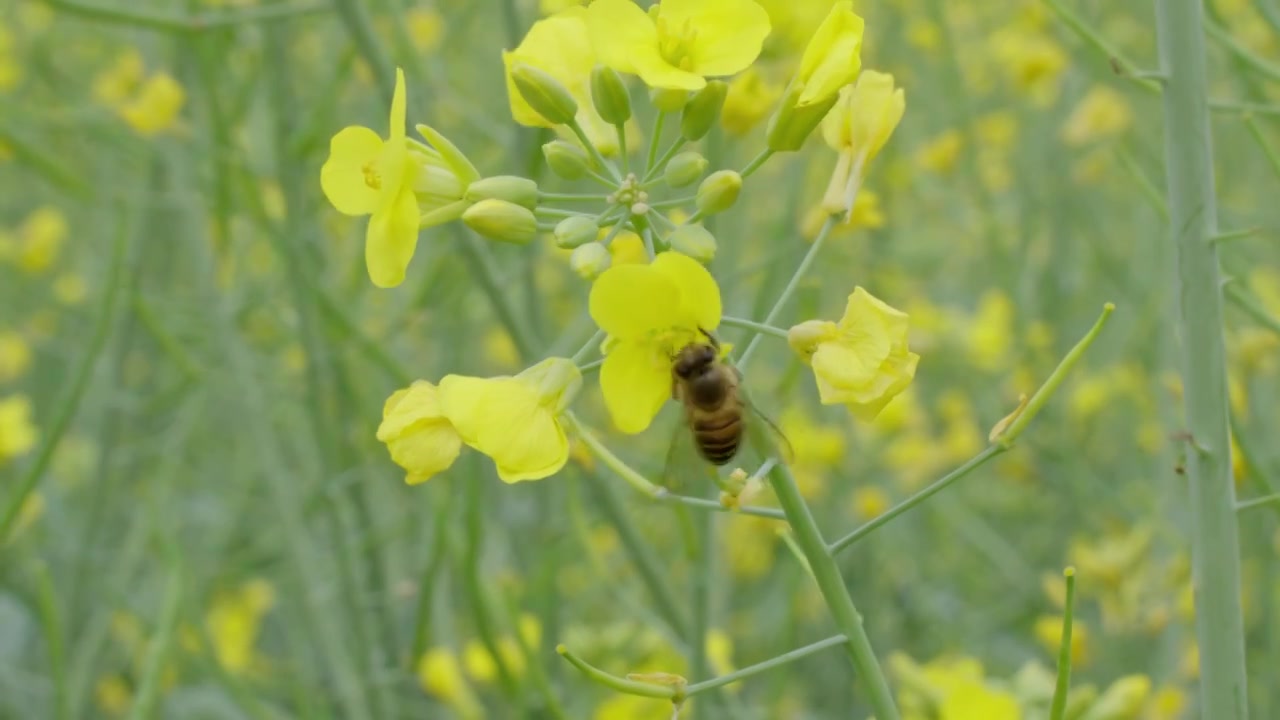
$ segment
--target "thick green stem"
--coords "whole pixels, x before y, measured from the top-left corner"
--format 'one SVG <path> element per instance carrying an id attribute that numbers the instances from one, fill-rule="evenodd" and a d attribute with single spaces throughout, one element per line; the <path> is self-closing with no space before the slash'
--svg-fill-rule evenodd
<path id="1" fill-rule="evenodd" d="M 806 503 L 788 467 L 780 463 L 769 472 L 770 483 L 795 535 L 795 539 L 808 562 L 837 629 L 848 639 L 847 650 L 855 671 L 856 680 L 861 686 L 877 720 L 898 720 L 899 714 L 886 678 L 876 658 L 859 613 L 854 605 L 832 554 L 828 548 Z M 769 439 L 761 436 L 762 430 L 749 424 L 753 432 L 753 442 L 760 447 L 766 447 Z"/>
<path id="2" fill-rule="evenodd" d="M 1172 239 L 1177 251 L 1180 332 L 1185 410 L 1189 447 L 1186 470 L 1190 485 L 1192 560 L 1201 678 L 1201 716 L 1207 720 L 1242 720 L 1247 717 L 1245 660 L 1240 591 L 1240 560 L 1229 442 L 1229 417 L 1222 314 L 1222 297 L 1216 246 L 1208 240 L 1216 230 L 1216 213 L 1201 0 L 1155 0 L 1161 69 L 1167 77 L 1163 99 L 1165 123 L 1166 173 Z"/>

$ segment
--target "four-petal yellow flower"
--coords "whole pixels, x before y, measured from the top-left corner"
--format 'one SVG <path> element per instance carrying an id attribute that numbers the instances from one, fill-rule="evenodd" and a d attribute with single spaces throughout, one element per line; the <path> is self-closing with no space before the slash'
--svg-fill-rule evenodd
<path id="1" fill-rule="evenodd" d="M 821 402 L 825 404 L 845 404 L 859 419 L 872 420 L 889 401 L 908 387 L 914 377 L 919 357 L 908 349 L 908 316 L 858 287 L 849 297 L 845 313 L 838 323 L 814 320 L 793 327 L 789 332 L 789 342 L 803 360 L 812 366 Z"/>
<path id="2" fill-rule="evenodd" d="M 770 30 L 769 14 L 753 0 L 663 0 L 648 14 L 631 0 L 595 0 L 587 9 L 586 20 L 591 40 L 602 63 L 619 71 L 637 75 L 650 87 L 677 90 L 699 90 L 705 86 L 707 77 L 729 76 L 744 70 L 756 59 Z"/>
<path id="3" fill-rule="evenodd" d="M 615 265 L 597 277 L 590 292 L 589 311 L 598 326 L 608 334 L 600 381 L 606 404 L 614 423 L 620 431 L 633 434 L 645 430 L 671 394 L 671 361 L 680 349 L 691 342 L 704 341 L 703 331 L 710 333 L 718 327 L 721 316 L 721 300 L 719 288 L 709 272 L 695 260 L 676 252 L 663 252 L 647 265 Z"/>
<path id="4" fill-rule="evenodd" d="M 406 270 L 416 248 L 419 226 L 419 208 L 414 189 L 418 168 L 410 156 L 406 134 L 406 103 L 404 73 L 397 68 L 395 89 L 390 112 L 388 137 L 385 141 L 373 130 L 359 126 L 348 126 L 332 137 L 329 156 L 321 170 L 321 184 L 325 195 L 339 212 L 354 216 L 371 215 L 366 234 L 366 262 L 371 279 L 378 287 L 395 287 L 404 280 Z"/>

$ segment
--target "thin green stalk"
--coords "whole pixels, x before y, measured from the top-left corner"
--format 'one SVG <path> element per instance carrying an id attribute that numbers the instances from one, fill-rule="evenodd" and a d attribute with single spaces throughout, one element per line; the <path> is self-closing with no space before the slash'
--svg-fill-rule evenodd
<path id="1" fill-rule="evenodd" d="M 1112 60 L 1123 73 L 1136 81 L 1139 86 L 1152 93 L 1160 93 L 1161 83 L 1141 77 L 1142 73 L 1138 66 L 1113 44 L 1105 38 L 1099 30 L 1090 25 L 1060 0 L 1044 0 L 1045 4 L 1074 32 L 1083 40 Z"/>
<path id="2" fill-rule="evenodd" d="M 624 176 L 630 174 L 630 163 L 626 138 L 625 125 L 619 124 L 614 126 L 615 128 L 619 145 L 619 155 L 622 166 L 622 172 Z"/>
<path id="3" fill-rule="evenodd" d="M 663 209 L 673 207 L 678 207 L 688 205 L 696 201 L 694 196 L 678 198 L 657 201 L 648 203 L 651 209 Z"/>
<path id="4" fill-rule="evenodd" d="M 260 7 L 242 8 L 231 11 L 185 14 L 164 13 L 156 10 L 144 10 L 137 7 L 126 7 L 83 0 L 45 0 L 46 4 L 56 10 L 80 17 L 105 23 L 120 24 L 169 32 L 196 33 L 224 27 L 261 21 L 300 17 L 327 12 L 332 8 L 329 2 L 308 1 L 291 3 L 281 2 Z"/>
<path id="5" fill-rule="evenodd" d="M 579 365 L 594 351 L 598 351 L 600 346 L 606 335 L 603 330 L 597 330 L 574 354 L 570 359 L 575 365 Z"/>
<path id="6" fill-rule="evenodd" d="M 618 677 L 593 666 L 572 652 L 565 645 L 561 644 L 556 646 L 556 652 L 590 679 L 606 687 L 628 694 L 659 699 L 675 700 L 679 695 L 678 685 L 647 682 Z"/>
<path id="7" fill-rule="evenodd" d="M 1278 178 L 1280 178 L 1280 152 L 1273 148 L 1261 131 L 1257 124 L 1256 120 L 1250 116 L 1245 116 L 1243 120 L 1251 135 L 1260 146 L 1270 166 Z"/>
<path id="8" fill-rule="evenodd" d="M 833 553 L 837 553 L 854 544 L 887 523 L 945 489 L 955 482 L 966 476 L 993 458 L 1008 451 L 1009 447 L 996 444 L 992 444 L 956 469 L 917 492 L 905 500 L 831 544 L 829 549 Z"/>
<path id="9" fill-rule="evenodd" d="M 1245 65 L 1271 81 L 1280 81 L 1280 66 L 1259 56 L 1239 42 L 1230 32 L 1208 19 L 1204 19 L 1204 28 L 1208 35 L 1221 47 L 1239 60 Z"/>
<path id="10" fill-rule="evenodd" d="M 720 322 L 724 325 L 751 330 L 758 334 L 765 334 L 785 340 L 788 338 L 788 332 L 780 328 L 746 319 L 729 316 L 723 316 Z"/>
<path id="11" fill-rule="evenodd" d="M 1253 509 L 1273 505 L 1280 506 L 1280 493 L 1240 502 L 1236 504 L 1236 511 L 1241 512 Z"/>
<path id="12" fill-rule="evenodd" d="M 1073 611 L 1075 591 L 1075 569 L 1069 566 L 1064 572 L 1066 587 L 1066 596 L 1061 634 L 1055 690 L 1053 697 L 1050 715 L 1050 720 L 1064 720 L 1070 686 L 1071 671 Z"/>
<path id="13" fill-rule="evenodd" d="M 1219 231 L 1210 237 L 1210 241 L 1216 243 L 1231 242 L 1236 240 L 1247 239 L 1258 235 L 1263 228 L 1255 227 L 1231 231 Z"/>
<path id="14" fill-rule="evenodd" d="M 1220 277 L 1216 246 L 1208 241 L 1217 226 L 1210 124 L 1208 112 L 1203 8 L 1200 0 L 1155 0 L 1161 68 L 1167 75 L 1163 96 L 1165 126 L 1166 176 L 1170 214 L 1171 242 L 1177 249 L 1180 339 L 1186 424 L 1189 438 L 1186 469 L 1190 485 L 1192 563 L 1200 666 L 1201 716 L 1207 720 L 1244 720 L 1248 716 L 1243 624 L 1240 591 L 1240 558 L 1228 429 L 1229 422 Z"/>
<path id="15" fill-rule="evenodd" d="M 1246 102 L 1230 100 L 1218 100 L 1210 99 L 1209 106 L 1212 111 L 1220 113 L 1236 113 L 1266 115 L 1271 116 L 1280 115 L 1280 105 L 1272 105 L 1254 102 Z"/>
<path id="16" fill-rule="evenodd" d="M 157 634 L 149 644 L 141 681 L 135 695 L 129 718 L 133 720 L 156 717 L 156 705 L 162 689 L 162 678 L 169 664 L 169 657 L 173 647 L 179 622 L 183 593 L 180 567 L 175 559 L 166 587 L 165 598 Z"/>
<path id="17" fill-rule="evenodd" d="M 448 531 L 451 507 L 452 494 L 442 492 L 435 499 L 435 511 L 432 517 L 433 526 L 432 543 L 428 558 L 418 584 L 418 601 L 415 612 L 413 637 L 407 662 L 408 668 L 413 669 L 426 651 L 429 639 L 431 622 L 431 610 L 437 585 L 436 580 L 444 568 L 449 554 L 449 535 Z"/>
<path id="18" fill-rule="evenodd" d="M 596 193 L 559 193 L 538 191 L 538 200 L 557 201 L 564 201 L 569 202 L 573 201 L 599 203 L 605 201 L 607 195 Z"/>
<path id="19" fill-rule="evenodd" d="M 0 521 L 0 547 L 6 542 L 23 505 L 39 481 L 76 414 L 99 356 L 106 343 L 116 316 L 116 307 L 124 274 L 123 269 L 127 255 L 128 237 L 125 222 L 121 219 L 116 229 L 106 286 L 93 332 L 77 366 L 68 390 L 60 402 L 35 459 L 27 469 L 8 498 L 8 504 Z"/>
<path id="20" fill-rule="evenodd" d="M 753 665 L 742 668 L 722 676 L 690 685 L 685 690 L 685 697 L 691 697 L 711 689 L 721 687 L 741 681 L 780 666 L 794 662 L 832 647 L 844 644 L 848 641 L 843 635 L 837 635 L 796 649 Z"/>
<path id="21" fill-rule="evenodd" d="M 49 664 L 49 671 L 53 686 L 54 700 L 54 720 L 66 720 L 71 717 L 68 690 L 66 666 L 66 641 L 63 625 L 58 607 L 58 594 L 51 574 L 46 564 L 42 562 L 36 568 L 38 591 L 38 608 L 44 635 Z"/>
<path id="22" fill-rule="evenodd" d="M 700 509 L 723 513 L 747 515 L 778 520 L 786 520 L 785 514 L 780 510 L 772 508 L 745 506 L 735 508 L 726 506 L 719 502 L 712 500 L 675 494 L 671 493 L 664 488 L 660 488 L 658 493 L 652 498 L 657 501 L 680 504 Z"/>
<path id="23" fill-rule="evenodd" d="M 692 606 L 692 616 L 691 631 L 687 639 L 691 651 L 690 670 L 693 677 L 705 677 L 711 674 L 707 654 L 707 642 L 714 600 L 711 591 L 715 569 L 715 524 L 716 516 L 712 513 L 704 513 L 694 520 L 696 537 L 694 567 L 691 583 L 690 601 Z M 723 716 L 723 699 L 718 692 L 707 698 L 712 716 Z M 708 465 L 710 473 L 715 474 L 715 470 Z"/>
<path id="24" fill-rule="evenodd" d="M 1224 290 L 1228 299 L 1253 318 L 1256 322 L 1280 335 L 1280 319 L 1272 317 L 1259 301 L 1250 295 L 1235 282 L 1228 282 L 1225 286 Z"/>
<path id="25" fill-rule="evenodd" d="M 591 156 L 594 162 L 601 168 L 605 169 L 616 184 L 622 182 L 622 176 L 614 165 L 606 159 L 591 141 L 581 126 L 581 125 L 576 119 L 568 126 Z"/>
<path id="26" fill-rule="evenodd" d="M 761 323 L 767 327 L 774 323 L 798 288 L 803 278 L 816 259 L 824 244 L 839 220 L 838 216 L 832 215 L 827 219 L 791 278 Z M 740 370 L 744 369 L 752 356 L 762 336 L 758 333 L 748 344 L 735 363 Z"/>
<path id="27" fill-rule="evenodd" d="M 588 213 L 584 213 L 579 211 L 543 206 L 538 206 L 535 210 L 535 214 L 551 217 L 565 218 L 576 217 L 593 217 Z"/>
<path id="28" fill-rule="evenodd" d="M 646 167 L 645 178 L 648 179 L 655 177 L 658 170 L 657 159 L 657 150 L 666 120 L 667 113 L 663 111 L 659 111 L 655 120 L 646 157 Z"/>
<path id="29" fill-rule="evenodd" d="M 759 169 L 775 152 L 769 148 L 765 148 L 750 161 L 743 169 L 740 174 L 743 179 L 747 178 Z"/>
<path id="30" fill-rule="evenodd" d="M 823 539 L 815 521 L 788 467 L 780 462 L 770 472 L 769 481 L 795 535 L 796 540 L 808 562 L 836 627 L 848 640 L 846 647 L 855 672 L 855 680 L 862 688 L 877 720 L 896 720 L 900 717 L 885 675 L 876 658 L 861 617 L 849 594 L 834 558 Z M 760 447 L 768 447 L 768 439 L 762 436 L 763 430 L 753 424 L 747 424 L 754 443 Z"/>
<path id="31" fill-rule="evenodd" d="M 498 319 L 511 336 L 521 358 L 525 360 L 537 357 L 538 352 L 536 343 L 527 324 L 520 321 L 519 317 L 507 294 L 503 290 L 490 256 L 480 240 L 471 236 L 463 230 L 461 225 L 453 224 L 453 229 L 464 260 L 470 268 L 474 277 L 478 280 Z"/>
<path id="32" fill-rule="evenodd" d="M 682 136 L 678 136 L 663 154 L 654 162 L 651 161 L 642 180 L 642 185 L 648 183 L 655 181 L 664 170 L 667 165 L 676 154 L 688 141 Z"/>

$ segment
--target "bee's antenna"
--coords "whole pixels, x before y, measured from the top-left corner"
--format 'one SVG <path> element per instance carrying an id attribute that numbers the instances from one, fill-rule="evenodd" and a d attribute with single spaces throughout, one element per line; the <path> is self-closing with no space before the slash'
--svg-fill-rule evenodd
<path id="1" fill-rule="evenodd" d="M 703 328 L 699 326 L 698 330 L 702 334 L 707 338 L 714 349 L 719 350 L 720 348 L 720 344 L 717 338 Z"/>

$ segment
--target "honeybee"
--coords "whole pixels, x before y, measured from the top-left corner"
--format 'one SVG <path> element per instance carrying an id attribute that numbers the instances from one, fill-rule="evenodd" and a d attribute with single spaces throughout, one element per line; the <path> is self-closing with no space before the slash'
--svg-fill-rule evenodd
<path id="1" fill-rule="evenodd" d="M 692 433 L 699 455 L 716 466 L 727 464 L 737 453 L 744 433 L 744 404 L 739 393 L 739 378 L 737 370 L 719 360 L 720 343 L 708 333 L 702 331 L 709 343 L 696 342 L 688 344 L 677 353 L 672 364 L 672 396 L 684 405 L 686 423 Z"/>

